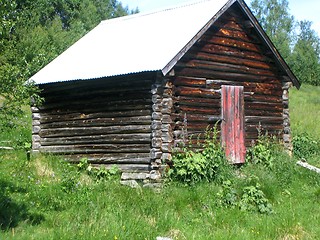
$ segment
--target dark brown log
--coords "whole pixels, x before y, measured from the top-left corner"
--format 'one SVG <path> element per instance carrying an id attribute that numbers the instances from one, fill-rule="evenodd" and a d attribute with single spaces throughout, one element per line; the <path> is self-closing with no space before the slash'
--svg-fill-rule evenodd
<path id="1" fill-rule="evenodd" d="M 115 134 L 103 135 L 81 136 L 62 137 L 52 138 L 41 138 L 40 142 L 42 146 L 66 145 L 86 144 L 89 143 L 94 144 L 98 144 L 113 143 L 111 144 L 122 143 L 128 144 L 135 143 L 150 143 L 151 141 L 151 135 L 150 133 L 146 133 L 144 134 Z"/>
<path id="2" fill-rule="evenodd" d="M 186 61 L 188 60 L 192 60 L 196 59 L 206 61 L 225 63 L 232 64 L 238 64 L 239 66 L 250 67 L 258 69 L 261 69 L 270 70 L 274 72 L 278 72 L 276 68 L 275 68 L 273 64 L 271 64 L 264 59 L 264 57 L 260 57 L 263 59 L 259 60 L 258 60 L 247 58 L 246 58 L 240 52 L 238 57 L 237 54 L 233 54 L 233 56 L 229 56 L 223 53 L 216 52 L 212 53 L 208 53 L 202 50 L 203 51 L 191 51 L 185 55 L 183 59 Z"/>
<path id="3" fill-rule="evenodd" d="M 173 82 L 174 85 L 177 86 L 185 86 L 196 87 L 200 87 L 205 88 L 206 86 L 206 79 L 204 78 L 198 78 L 180 77 L 176 77 Z"/>
<path id="4" fill-rule="evenodd" d="M 149 173 L 151 169 L 152 171 L 150 164 L 136 164 L 132 163 L 134 164 L 102 164 L 104 165 L 96 164 L 91 165 L 98 168 L 103 167 L 107 168 L 105 169 L 110 169 L 111 167 L 116 166 L 122 171 L 120 172 L 144 172 Z"/>
<path id="5" fill-rule="evenodd" d="M 220 109 L 208 108 L 199 108 L 191 106 L 175 106 L 175 110 L 178 112 L 184 112 L 198 114 L 218 115 L 220 114 Z"/>
<path id="6" fill-rule="evenodd" d="M 97 111 L 93 113 L 70 113 L 62 115 L 56 115 L 44 114 L 46 113 L 41 114 L 41 119 L 39 115 L 39 118 L 41 123 L 59 122 L 62 121 L 83 120 L 102 118 L 111 118 L 124 117 L 145 116 L 151 116 L 152 111 L 150 110 L 152 109 L 144 109 L 140 110 L 119 111 L 107 112 L 101 112 Z"/>
<path id="7" fill-rule="evenodd" d="M 121 126 L 99 127 L 93 127 L 87 128 L 85 127 L 69 128 L 47 129 L 41 130 L 39 135 L 42 137 L 54 137 L 75 136 L 86 136 L 91 135 L 112 134 L 119 134 L 140 133 L 151 133 L 151 128 L 149 125 L 145 125 L 141 126 L 137 125 L 139 126 Z"/>
<path id="8" fill-rule="evenodd" d="M 280 81 L 277 79 L 272 77 L 266 76 L 255 75 L 250 73 L 246 74 L 242 73 L 233 73 L 217 71 L 205 69 L 199 69 L 186 67 L 182 68 L 175 67 L 177 68 L 175 70 L 177 75 L 182 76 L 186 76 L 193 77 L 191 76 L 203 77 L 211 79 L 233 80 L 234 81 L 246 81 L 262 83 L 266 82 L 271 83 L 277 83 Z"/>
<path id="9" fill-rule="evenodd" d="M 70 161 L 76 163 L 80 162 L 83 158 L 87 159 L 89 163 L 96 164 L 104 164 L 119 163 L 123 164 L 127 163 L 142 164 L 146 164 L 150 163 L 151 159 L 150 158 L 150 153 L 124 153 L 126 154 L 120 153 L 114 153 L 112 154 L 92 154 L 88 155 L 86 154 L 70 155 L 66 155 L 66 158 Z"/>
<path id="10" fill-rule="evenodd" d="M 152 105 L 132 105 L 112 106 L 107 106 L 109 105 L 104 106 L 103 104 L 100 106 L 82 109 L 55 109 L 48 111 L 43 111 L 43 116 L 50 115 L 63 115 L 73 113 L 77 113 L 81 112 L 81 113 L 86 115 L 92 113 L 100 112 L 113 113 L 116 111 L 124 112 L 131 111 L 135 110 L 136 111 L 148 109 L 152 109 Z"/>
<path id="11" fill-rule="evenodd" d="M 213 36 L 211 38 L 207 38 L 208 43 L 214 44 L 231 47 L 236 49 L 243 50 L 251 51 L 259 53 L 261 52 L 261 48 L 255 44 L 237 40 L 223 37 Z"/>
<path id="12" fill-rule="evenodd" d="M 228 72 L 233 73 L 231 72 L 238 73 L 247 73 L 259 75 L 263 76 L 276 77 L 276 75 L 272 72 L 268 70 L 258 69 L 237 64 L 223 63 L 214 62 L 202 60 L 188 60 L 187 62 L 183 62 L 177 63 L 176 67 L 184 67 L 184 66 L 188 67 L 192 67 L 198 69 L 205 69 L 217 71 Z"/>
<path id="13" fill-rule="evenodd" d="M 105 126 L 124 125 L 150 125 L 151 123 L 151 116 L 138 116 L 137 117 L 133 117 L 111 118 L 100 118 L 84 120 L 63 121 L 44 124 L 40 125 L 42 129 L 58 128 L 73 127 L 101 127 Z"/>
<path id="14" fill-rule="evenodd" d="M 173 90 L 175 90 L 175 95 L 179 95 L 193 97 L 211 98 L 220 98 L 220 95 L 215 90 L 211 89 L 196 88 L 186 87 L 177 87 Z"/>
<path id="15" fill-rule="evenodd" d="M 62 102 L 63 103 L 68 102 L 72 104 L 78 103 L 79 104 L 86 104 L 91 102 L 93 103 L 98 102 L 102 102 L 107 103 L 114 102 L 114 104 L 119 104 L 122 102 L 139 101 L 147 100 L 151 101 L 151 95 L 150 91 L 140 90 L 132 91 L 123 93 L 123 92 L 106 93 L 102 93 L 98 94 L 97 92 L 86 92 L 87 94 L 82 96 L 72 95 L 67 93 L 61 96 L 56 95 L 52 96 L 44 96 L 45 100 L 44 104 L 47 108 L 60 106 Z"/>
<path id="16" fill-rule="evenodd" d="M 73 145 L 51 146 L 41 146 L 40 149 L 41 152 L 46 152 L 64 154 L 74 154 L 95 153 L 146 153 L 150 152 L 150 145 L 148 144 L 84 144 L 80 145 Z"/>
<path id="17" fill-rule="evenodd" d="M 258 62 L 262 62 L 269 63 L 273 65 L 274 65 L 274 60 L 265 55 L 260 52 L 256 52 L 252 51 L 234 48 L 233 48 L 229 46 L 225 46 L 209 43 L 207 43 L 203 46 L 199 46 L 198 49 L 191 49 L 190 54 L 196 55 L 198 53 L 202 56 L 211 56 L 209 55 L 202 55 L 202 53 L 205 54 L 213 54 L 213 56 L 218 55 L 219 55 L 231 58 L 233 57 L 238 58 L 250 60 L 254 60 Z"/>

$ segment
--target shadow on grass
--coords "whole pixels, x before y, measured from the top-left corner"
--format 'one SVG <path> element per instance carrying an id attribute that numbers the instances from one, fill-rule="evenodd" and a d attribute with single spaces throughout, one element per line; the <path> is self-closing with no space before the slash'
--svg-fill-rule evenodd
<path id="1" fill-rule="evenodd" d="M 0 180 L 0 230 L 5 230 L 16 227 L 20 222 L 25 221 L 29 222 L 31 225 L 35 225 L 40 224 L 44 219 L 44 215 L 35 213 L 30 213 L 28 207 L 25 203 L 18 202 L 11 198 L 7 193 L 12 193 L 14 192 L 19 193 L 23 193 L 27 191 L 22 188 L 15 186 L 9 182 Z"/>

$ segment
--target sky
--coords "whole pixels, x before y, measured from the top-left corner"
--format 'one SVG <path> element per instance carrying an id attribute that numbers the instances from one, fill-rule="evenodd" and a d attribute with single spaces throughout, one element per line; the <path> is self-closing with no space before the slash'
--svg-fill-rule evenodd
<path id="1" fill-rule="evenodd" d="M 320 0 L 288 0 L 290 13 L 294 16 L 296 20 L 300 21 L 301 20 L 308 20 L 313 22 L 312 28 L 317 32 L 320 37 Z M 139 8 L 140 12 L 152 11 L 155 10 L 185 3 L 196 2 L 200 0 L 120 0 L 124 6 L 128 6 L 130 10 L 131 9 Z M 250 4 L 250 0 L 245 0 L 248 5 Z"/>

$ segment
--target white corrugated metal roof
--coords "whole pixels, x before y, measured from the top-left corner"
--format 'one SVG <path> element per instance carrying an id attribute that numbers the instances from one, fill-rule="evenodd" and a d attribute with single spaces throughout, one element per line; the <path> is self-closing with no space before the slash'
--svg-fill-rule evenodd
<path id="1" fill-rule="evenodd" d="M 220 10 L 230 0 L 205 0 L 200 2 L 157 12 L 131 15 L 114 19 L 103 21 L 96 27 L 50 63 L 41 70 L 30 79 L 39 84 L 62 81 L 88 79 L 98 78 L 132 73 L 163 70 L 172 60 Z"/>

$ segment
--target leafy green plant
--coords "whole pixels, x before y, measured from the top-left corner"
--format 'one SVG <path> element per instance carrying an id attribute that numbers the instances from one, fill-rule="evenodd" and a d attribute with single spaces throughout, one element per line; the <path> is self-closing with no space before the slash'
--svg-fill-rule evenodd
<path id="1" fill-rule="evenodd" d="M 318 141 L 313 137 L 306 133 L 302 133 L 302 134 L 295 135 L 293 138 L 293 152 L 296 157 L 301 158 L 307 158 L 309 157 L 320 153 L 320 141 Z"/>
<path id="2" fill-rule="evenodd" d="M 104 166 L 100 166 L 99 168 L 94 167 L 89 163 L 87 158 L 82 158 L 78 164 L 77 165 L 77 166 L 80 171 L 84 171 L 89 175 L 98 181 L 105 180 L 109 180 L 118 176 L 119 176 L 120 172 L 119 168 L 115 165 L 114 165 L 109 169 L 105 168 Z"/>
<path id="3" fill-rule="evenodd" d="M 218 132 L 214 129 L 207 129 L 205 142 L 201 145 L 198 141 L 198 146 L 204 150 L 200 151 L 194 151 L 187 148 L 183 148 L 181 152 L 174 154 L 173 159 L 173 167 L 169 169 L 168 174 L 170 179 L 182 182 L 188 185 L 197 183 L 203 181 L 209 182 L 214 180 L 218 180 L 225 179 L 228 174 L 231 174 L 230 167 L 227 161 L 223 150 L 217 140 L 217 136 Z"/>
<path id="4" fill-rule="evenodd" d="M 81 170 L 87 170 L 88 166 L 89 166 L 88 159 L 86 158 L 82 158 L 77 165 L 78 169 Z"/>
<path id="5" fill-rule="evenodd" d="M 237 192 L 233 186 L 232 187 L 232 182 L 229 180 L 227 180 L 223 182 L 221 186 L 222 188 L 217 194 L 217 202 L 219 206 L 230 207 L 236 207 L 238 204 L 238 197 Z"/>
<path id="6" fill-rule="evenodd" d="M 246 158 L 247 162 L 250 162 L 256 164 L 260 164 L 267 167 L 272 167 L 274 163 L 274 155 L 275 145 L 272 139 L 271 140 L 269 136 L 262 136 L 259 132 L 259 136 L 258 139 L 251 148 L 248 148 Z"/>
<path id="7" fill-rule="evenodd" d="M 260 184 L 257 183 L 255 186 L 251 185 L 244 188 L 243 191 L 240 202 L 239 201 L 239 206 L 241 210 L 250 211 L 257 211 L 264 214 L 269 214 L 273 212 L 272 207 L 268 200 L 265 196 L 264 192 L 260 189 Z"/>

